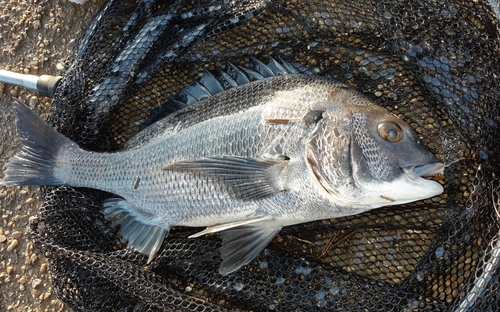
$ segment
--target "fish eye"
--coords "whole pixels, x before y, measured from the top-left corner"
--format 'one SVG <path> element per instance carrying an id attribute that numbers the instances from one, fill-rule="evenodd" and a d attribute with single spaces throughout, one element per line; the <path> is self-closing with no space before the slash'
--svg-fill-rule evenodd
<path id="1" fill-rule="evenodd" d="M 382 123 L 378 125 L 378 127 L 379 135 L 385 140 L 391 143 L 395 143 L 400 141 L 402 139 L 403 133 L 402 129 L 401 128 L 398 124 L 390 122 L 385 122 L 387 123 Z"/>

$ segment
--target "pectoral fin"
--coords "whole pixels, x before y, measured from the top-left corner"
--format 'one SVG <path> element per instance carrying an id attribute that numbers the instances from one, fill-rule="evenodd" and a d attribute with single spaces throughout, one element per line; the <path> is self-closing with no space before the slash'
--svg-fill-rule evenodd
<path id="1" fill-rule="evenodd" d="M 262 221 L 225 230 L 221 232 L 222 241 L 221 256 L 223 260 L 218 271 L 224 275 L 228 274 L 236 270 L 253 260 L 269 243 L 277 234 L 281 230 L 281 226 L 277 226 L 275 221 Z"/>
<path id="2" fill-rule="evenodd" d="M 111 221 L 113 226 L 121 225 L 119 232 L 127 242 L 127 246 L 141 253 L 148 255 L 148 264 L 152 261 L 161 246 L 164 239 L 169 231 L 161 227 L 152 225 L 145 224 L 141 222 L 129 212 L 133 209 L 128 202 L 123 199 L 113 198 L 105 201 L 103 205 L 105 217 L 108 221 Z"/>
<path id="3" fill-rule="evenodd" d="M 219 156 L 217 157 L 207 157 L 196 159 L 177 162 L 166 166 L 162 169 L 175 171 L 186 174 L 197 174 L 208 178 L 212 181 L 223 183 L 231 194 L 237 198 L 247 200 L 252 200 L 264 198 L 278 193 L 284 190 L 278 178 L 281 171 L 288 163 L 288 161 L 280 160 L 263 160 L 249 157 L 229 156 Z"/>

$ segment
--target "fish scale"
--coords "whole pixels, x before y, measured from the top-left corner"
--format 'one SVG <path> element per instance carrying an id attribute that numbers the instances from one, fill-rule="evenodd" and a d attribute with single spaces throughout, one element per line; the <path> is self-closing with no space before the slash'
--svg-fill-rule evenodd
<path id="1" fill-rule="evenodd" d="M 290 74 L 264 78 L 203 98 L 196 103 L 167 116 L 130 141 L 139 143 L 117 153 L 95 153 L 86 151 L 58 133 L 21 103 L 17 103 L 18 129 L 23 145 L 22 150 L 7 163 L 2 185 L 64 185 L 99 189 L 117 195 L 103 202 L 105 217 L 115 225 L 120 225 L 119 232 L 130 247 L 149 256 L 149 262 L 153 259 L 172 226 L 206 226 L 205 230 L 194 236 L 220 231 L 222 239 L 220 273 L 231 273 L 250 261 L 262 251 L 283 226 L 355 214 L 379 207 L 414 201 L 440 194 L 443 190 L 439 183 L 421 178 L 424 174 L 433 174 L 444 168 L 420 141 L 409 125 L 352 89 L 331 79 L 299 74 Z M 382 130 L 387 128 L 399 135 L 393 142 Z M 380 176 L 381 171 L 392 174 Z"/>

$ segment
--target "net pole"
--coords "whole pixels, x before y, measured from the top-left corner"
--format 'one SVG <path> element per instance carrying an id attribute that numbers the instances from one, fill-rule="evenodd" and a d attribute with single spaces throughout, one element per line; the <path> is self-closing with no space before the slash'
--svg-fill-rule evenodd
<path id="1" fill-rule="evenodd" d="M 0 82 L 11 85 L 23 87 L 33 91 L 38 91 L 41 96 L 53 97 L 58 84 L 62 77 L 58 76 L 45 75 L 39 76 L 24 74 L 22 74 L 4 70 L 0 70 Z"/>

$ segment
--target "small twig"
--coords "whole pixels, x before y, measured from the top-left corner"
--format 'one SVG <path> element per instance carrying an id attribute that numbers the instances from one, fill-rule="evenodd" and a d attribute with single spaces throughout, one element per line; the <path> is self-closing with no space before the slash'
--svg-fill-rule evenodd
<path id="1" fill-rule="evenodd" d="M 326 256 L 327 252 L 332 249 L 336 248 L 338 246 L 342 243 L 354 236 L 358 231 L 359 230 L 356 229 L 348 231 L 348 233 L 336 240 L 337 236 L 338 235 L 334 235 L 323 248 L 319 256 L 316 257 L 316 259 L 320 259 Z"/>
<path id="2" fill-rule="evenodd" d="M 314 247 L 316 247 L 316 245 L 312 242 L 308 240 L 302 239 L 298 237 L 291 235 L 286 235 L 286 237 L 290 239 L 294 239 L 301 242 L 308 244 Z"/>

